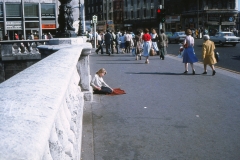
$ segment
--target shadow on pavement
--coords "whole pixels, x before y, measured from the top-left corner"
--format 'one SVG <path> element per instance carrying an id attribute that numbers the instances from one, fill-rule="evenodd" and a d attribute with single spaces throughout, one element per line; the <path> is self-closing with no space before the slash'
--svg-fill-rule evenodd
<path id="1" fill-rule="evenodd" d="M 193 76 L 200 75 L 202 74 L 198 74 L 192 75 L 191 73 L 187 74 L 181 73 L 177 73 L 163 72 L 124 72 L 127 74 L 149 74 L 164 75 L 178 75 Z"/>

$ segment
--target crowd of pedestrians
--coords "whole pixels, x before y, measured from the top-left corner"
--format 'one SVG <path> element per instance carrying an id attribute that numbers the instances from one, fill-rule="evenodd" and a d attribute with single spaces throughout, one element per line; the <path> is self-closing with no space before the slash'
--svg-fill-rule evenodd
<path id="1" fill-rule="evenodd" d="M 145 63 L 149 65 L 149 56 L 151 56 L 151 50 L 155 52 L 155 55 L 158 55 L 161 60 L 165 60 L 165 54 L 167 53 L 168 41 L 167 35 L 165 35 L 164 31 L 165 30 L 161 29 L 159 35 L 154 28 L 150 32 L 147 28 L 143 30 L 138 30 L 135 35 L 132 35 L 131 32 L 127 31 L 120 32 L 120 31 L 115 32 L 108 29 L 105 33 L 100 31 L 92 36 L 92 39 L 97 38 L 97 43 L 98 47 L 95 52 L 98 54 L 99 51 L 101 51 L 101 54 L 104 54 L 103 46 L 105 45 L 106 49 L 106 54 L 110 55 L 115 53 L 117 54 L 121 53 L 126 54 L 132 53 L 135 57 L 136 60 L 140 59 L 141 61 L 142 56 L 145 57 Z M 182 57 L 185 69 L 184 74 L 188 74 L 188 65 L 190 64 L 192 70 L 192 74 L 195 75 L 194 63 L 199 61 L 198 60 L 194 52 L 194 38 L 192 30 L 188 29 L 186 32 L 186 38 L 182 44 L 184 47 L 184 53 Z M 214 53 L 215 46 L 213 42 L 208 39 L 210 39 L 208 35 L 203 36 L 204 41 L 202 51 L 204 66 L 204 72 L 201 74 L 207 74 L 207 64 L 211 67 L 212 71 L 212 75 L 215 75 L 216 73 L 214 66 L 215 63 L 217 63 L 215 58 Z"/>

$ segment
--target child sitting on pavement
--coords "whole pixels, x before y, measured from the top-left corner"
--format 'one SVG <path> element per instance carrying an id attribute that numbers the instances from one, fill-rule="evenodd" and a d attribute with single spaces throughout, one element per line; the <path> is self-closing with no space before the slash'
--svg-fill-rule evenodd
<path id="1" fill-rule="evenodd" d="M 111 94 L 113 91 L 113 89 L 107 85 L 104 81 L 102 77 L 107 73 L 105 69 L 103 68 L 102 68 L 98 70 L 93 78 L 91 82 L 91 86 L 93 87 L 94 93 L 95 94 Z"/>

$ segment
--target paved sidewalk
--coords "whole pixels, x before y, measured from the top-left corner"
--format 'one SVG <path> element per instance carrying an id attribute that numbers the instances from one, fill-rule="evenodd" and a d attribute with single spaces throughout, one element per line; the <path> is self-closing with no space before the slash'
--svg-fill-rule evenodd
<path id="1" fill-rule="evenodd" d="M 157 56 L 150 57 L 150 64 L 144 64 L 145 59 L 136 61 L 134 57 L 129 54 L 114 54 L 110 56 L 106 55 L 96 54 L 94 48 L 90 57 L 90 68 L 92 76 L 99 68 L 105 68 L 107 73 L 104 79 L 111 87 L 115 88 L 119 87 L 125 90 L 127 94 L 115 96 L 99 95 L 94 95 L 94 101 L 91 103 L 86 103 L 84 110 L 82 159 L 85 160 L 230 160 L 240 160 L 240 95 L 240 75 L 216 68 L 216 75 L 212 77 L 210 68 L 208 68 L 208 75 L 201 75 L 204 66 L 200 63 L 195 63 L 196 75 L 192 75 L 191 68 L 189 68 L 189 74 L 184 75 L 184 65 L 181 59 L 173 56 L 167 55 L 164 61 Z"/>

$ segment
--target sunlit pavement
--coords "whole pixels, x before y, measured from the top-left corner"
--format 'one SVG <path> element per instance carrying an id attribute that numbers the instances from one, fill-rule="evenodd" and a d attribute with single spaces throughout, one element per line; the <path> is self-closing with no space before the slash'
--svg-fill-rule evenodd
<path id="1" fill-rule="evenodd" d="M 174 160 L 240 160 L 240 149 L 240 100 L 239 96 L 240 90 L 240 75 L 238 74 L 217 68 L 215 76 L 212 76 L 212 70 L 208 68 L 208 75 L 202 75 L 203 67 L 202 63 L 195 63 L 196 76 L 192 74 L 190 65 L 188 74 L 183 74 L 184 70 L 184 65 L 181 59 L 174 56 L 166 55 L 165 60 L 160 60 L 159 56 L 150 57 L 150 63 L 146 65 L 144 57 L 140 60 L 136 61 L 134 57 L 130 54 L 113 54 L 109 56 L 105 54 L 96 54 L 93 48 L 90 57 L 90 71 L 93 76 L 98 69 L 104 68 L 108 71 L 104 78 L 105 82 L 114 88 L 120 88 L 125 90 L 127 94 L 115 96 L 99 95 L 94 95 L 94 102 L 85 104 L 84 115 L 82 159 L 87 160 L 91 159 L 98 160 Z"/>

